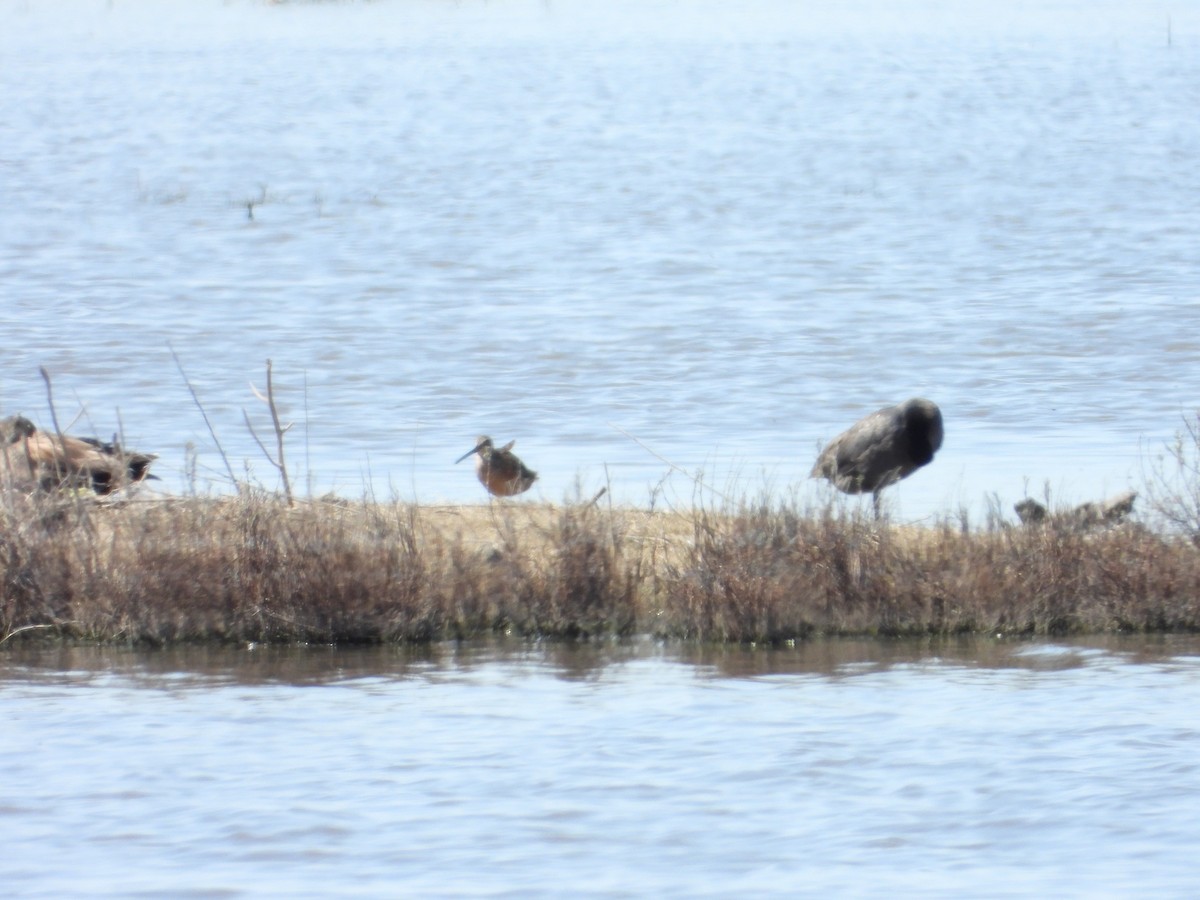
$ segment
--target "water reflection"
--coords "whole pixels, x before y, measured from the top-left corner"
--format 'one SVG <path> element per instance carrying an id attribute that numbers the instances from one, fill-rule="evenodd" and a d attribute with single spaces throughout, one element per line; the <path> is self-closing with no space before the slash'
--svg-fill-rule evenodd
<path id="1" fill-rule="evenodd" d="M 1200 653 L 1200 638 L 1186 635 L 1154 635 L 1120 636 L 1108 635 L 1048 641 L 965 636 L 906 639 L 832 639 L 798 643 L 790 648 L 762 648 L 739 645 L 695 647 L 679 653 L 678 660 L 712 668 L 715 675 L 727 677 L 751 677 L 805 673 L 839 677 L 883 671 L 900 666 L 957 666 L 978 669 L 1024 669 L 1044 671 L 1068 669 L 1094 664 L 1098 659 L 1115 659 L 1136 664 L 1162 662 Z"/>
<path id="2" fill-rule="evenodd" d="M 1200 700 L 1200 637 L 1163 637 L 1046 642 L 998 640 L 816 641 L 787 648 L 670 645 L 648 640 L 596 645 L 485 642 L 409 647 L 184 647 L 151 651 L 93 647 L 0 648 L 0 692 L 5 714 L 0 753 L 9 793 L 0 797 L 0 882 L 11 896 L 179 896 L 181 872 L 194 892 L 214 896 L 478 896 L 485 890 L 517 896 L 628 896 L 630 887 L 651 896 L 793 896 L 798 883 L 812 896 L 914 896 L 1191 896 L 1194 883 L 1200 735 L 1191 712 Z"/>
<path id="3" fill-rule="evenodd" d="M 1105 662 L 1153 665 L 1200 657 L 1200 636 L 1178 635 L 1098 636 L 1053 641 L 988 638 L 968 636 L 913 639 L 832 639 L 801 642 L 785 647 L 667 643 L 647 638 L 589 643 L 516 641 L 503 639 L 375 647 L 305 646 L 183 646 L 155 650 L 96 646 L 13 646 L 0 649 L 0 682 L 87 683 L 114 676 L 148 687 L 200 688 L 223 684 L 299 686 L 333 684 L 368 679 L 396 680 L 500 670 L 515 673 L 533 670 L 567 682 L 597 680 L 630 664 L 652 661 L 683 664 L 693 668 L 699 677 L 743 679 L 805 674 L 842 679 L 907 666 L 930 666 L 1047 671 L 1074 669 Z"/>

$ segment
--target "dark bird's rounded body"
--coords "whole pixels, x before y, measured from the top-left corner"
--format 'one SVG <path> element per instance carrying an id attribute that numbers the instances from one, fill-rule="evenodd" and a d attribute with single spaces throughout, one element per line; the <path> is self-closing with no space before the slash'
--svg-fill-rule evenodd
<path id="1" fill-rule="evenodd" d="M 527 467 L 512 451 L 515 442 L 511 442 L 500 448 L 495 448 L 492 439 L 487 436 L 480 436 L 475 447 L 455 461 L 460 462 L 472 455 L 476 455 L 475 466 L 478 479 L 492 495 L 504 497 L 516 495 L 529 489 L 537 478 L 537 473 Z"/>
<path id="2" fill-rule="evenodd" d="M 812 476 L 827 478 L 842 492 L 878 494 L 882 489 L 906 477 L 931 462 L 943 439 L 943 424 L 940 410 L 932 401 L 914 398 L 897 405 L 884 408 L 870 414 L 833 439 L 820 454 L 812 471 Z"/>

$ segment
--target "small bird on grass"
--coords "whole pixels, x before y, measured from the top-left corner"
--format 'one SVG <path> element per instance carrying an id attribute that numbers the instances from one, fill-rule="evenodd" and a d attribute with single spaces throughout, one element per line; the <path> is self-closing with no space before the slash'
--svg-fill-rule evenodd
<path id="1" fill-rule="evenodd" d="M 473 455 L 476 455 L 475 466 L 478 479 L 493 496 L 506 497 L 522 493 L 529 489 L 537 478 L 537 473 L 529 469 L 512 451 L 515 441 L 511 441 L 502 447 L 495 448 L 492 439 L 485 435 L 478 438 L 475 446 L 456 461 L 458 463 Z"/>

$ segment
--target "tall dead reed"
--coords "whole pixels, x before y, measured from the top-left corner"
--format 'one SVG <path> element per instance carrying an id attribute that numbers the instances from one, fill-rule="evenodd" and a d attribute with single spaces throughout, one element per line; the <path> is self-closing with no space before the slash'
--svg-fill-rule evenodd
<path id="1" fill-rule="evenodd" d="M 975 533 L 948 522 L 934 527 L 899 527 L 834 507 L 809 512 L 762 506 L 722 517 L 706 515 L 697 520 L 697 536 L 688 557 L 672 566 L 663 602 L 662 632 L 707 640 L 780 642 L 818 635 L 868 634 L 885 636 L 974 633 L 1045 634 L 1134 631 L 1192 631 L 1200 629 L 1200 554 L 1187 542 L 1134 525 L 1088 532 L 1064 520 L 1033 528 L 998 527 Z"/>
<path id="2" fill-rule="evenodd" d="M 0 505 L 0 640 L 40 637 L 159 644 L 202 641 L 364 643 L 458 639 L 497 634 L 574 639 L 606 638 L 637 633 L 705 641 L 782 642 L 822 635 L 1060 634 L 1098 632 L 1200 630 L 1200 553 L 1191 541 L 1134 525 L 1087 532 L 1055 520 L 1038 527 L 967 530 L 950 521 L 933 527 L 898 526 L 834 506 L 814 510 L 762 503 L 682 514 L 606 508 L 580 501 L 556 507 L 515 504 L 439 509 L 395 503 L 293 502 L 273 494 L 246 491 L 237 497 L 95 503 L 74 497 L 7 495 Z"/>
<path id="3" fill-rule="evenodd" d="M 56 497 L 9 497 L 0 514 L 0 638 L 41 633 L 87 640 L 162 643 L 204 640 L 345 643 L 423 641 L 498 633 L 574 638 L 630 633 L 636 626 L 637 579 L 623 558 L 623 538 L 597 507 L 577 503 L 553 510 L 537 509 L 533 519 L 519 507 L 484 509 L 466 523 L 401 504 L 297 502 L 266 493 L 244 491 L 239 497 L 104 504 L 70 502 Z"/>
<path id="4" fill-rule="evenodd" d="M 1161 453 L 1144 462 L 1147 501 L 1153 514 L 1164 527 L 1187 535 L 1200 547 L 1200 411 L 1183 418 L 1182 426 Z"/>

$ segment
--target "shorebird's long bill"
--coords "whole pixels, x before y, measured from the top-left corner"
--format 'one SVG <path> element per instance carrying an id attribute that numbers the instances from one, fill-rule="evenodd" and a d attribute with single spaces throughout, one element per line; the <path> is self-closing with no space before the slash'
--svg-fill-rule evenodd
<path id="1" fill-rule="evenodd" d="M 455 464 L 459 463 L 477 453 L 485 445 L 482 442 L 455 461 Z"/>

